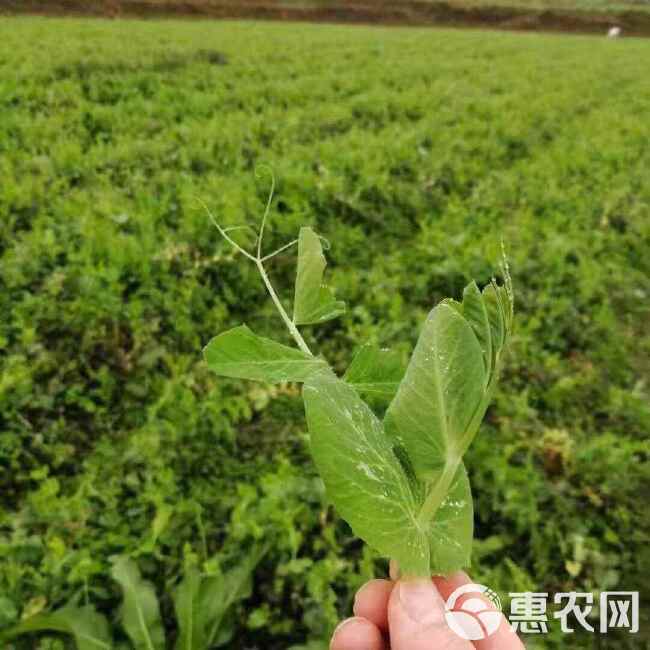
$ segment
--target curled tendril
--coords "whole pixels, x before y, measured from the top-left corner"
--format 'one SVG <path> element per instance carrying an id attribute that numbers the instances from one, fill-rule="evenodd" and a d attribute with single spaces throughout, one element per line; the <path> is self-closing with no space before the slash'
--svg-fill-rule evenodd
<path id="1" fill-rule="evenodd" d="M 326 252 L 327 251 L 331 249 L 331 245 L 329 241 L 329 240 L 322 236 L 317 234 L 317 236 L 322 243 L 323 244 L 323 248 Z"/>

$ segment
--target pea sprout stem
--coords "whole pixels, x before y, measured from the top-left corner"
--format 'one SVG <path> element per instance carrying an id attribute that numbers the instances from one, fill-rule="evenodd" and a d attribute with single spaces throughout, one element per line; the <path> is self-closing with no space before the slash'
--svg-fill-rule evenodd
<path id="1" fill-rule="evenodd" d="M 298 239 L 296 239 L 281 247 L 272 253 L 265 256 L 261 258 L 261 262 L 264 262 L 272 258 L 281 253 L 285 250 L 298 243 Z"/>
<path id="2" fill-rule="evenodd" d="M 256 262 L 257 267 L 267 289 L 279 313 L 292 336 L 300 349 L 308 355 L 314 356 L 294 323 L 289 317 L 280 300 L 266 272 L 261 259 L 257 259 Z"/>
<path id="3" fill-rule="evenodd" d="M 243 228 L 247 226 L 236 226 L 224 228 L 220 225 L 207 206 L 200 198 L 198 200 L 207 213 L 210 219 L 223 238 L 236 250 L 254 263 L 275 306 L 298 347 L 306 354 L 313 356 L 311 351 L 294 322 L 289 316 L 272 284 L 263 263 L 269 260 L 296 244 L 298 240 L 294 240 L 284 245 L 269 255 L 262 256 L 262 246 L 264 231 L 275 188 L 275 178 L 271 170 L 271 187 L 257 238 L 257 251 L 255 255 L 246 250 L 228 235 L 228 231 Z"/>

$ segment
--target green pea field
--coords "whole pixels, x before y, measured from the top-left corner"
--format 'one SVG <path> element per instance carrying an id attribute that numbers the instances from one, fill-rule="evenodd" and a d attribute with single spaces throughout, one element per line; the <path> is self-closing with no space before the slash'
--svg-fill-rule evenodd
<path id="1" fill-rule="evenodd" d="M 548 592 L 548 633 L 524 636 L 527 649 L 625 650 L 650 648 L 650 86 L 650 40 L 470 30 L 220 21 L 0 17 L 0 605 L 0 646 L 12 650 L 187 648 L 179 623 L 179 584 L 188 575 L 210 577 L 219 607 L 209 647 L 243 650 L 325 650 L 338 620 L 350 615 L 355 591 L 368 579 L 387 575 L 387 561 L 358 539 L 330 505 L 311 458 L 300 384 L 262 384 L 214 376 L 201 353 L 211 337 L 242 322 L 261 335 L 293 345 L 254 265 L 223 240 L 205 209 L 241 245 L 251 250 L 275 178 L 264 244 L 267 254 L 295 239 L 301 226 L 310 226 L 327 241 L 327 282 L 348 307 L 340 318 L 300 329 L 307 343 L 342 375 L 358 347 L 368 342 L 395 350 L 406 364 L 426 314 L 445 297 L 459 298 L 472 278 L 482 287 L 498 274 L 503 241 L 514 284 L 515 324 L 497 392 L 465 461 L 473 491 L 475 536 L 470 576 L 500 593 L 506 610 L 511 592 Z M 599 633 L 598 596 L 604 591 L 639 591 L 640 631 Z M 554 593 L 592 592 L 594 633 L 579 628 L 568 640 L 554 616 Z M 150 645 L 130 645 L 127 578 L 144 590 L 152 630 Z M 280 298 L 290 310 L 297 250 L 289 248 L 266 265 Z M 67 606 L 79 614 L 72 636 L 50 619 Z M 84 646 L 78 631 L 83 621 L 111 643 Z"/>

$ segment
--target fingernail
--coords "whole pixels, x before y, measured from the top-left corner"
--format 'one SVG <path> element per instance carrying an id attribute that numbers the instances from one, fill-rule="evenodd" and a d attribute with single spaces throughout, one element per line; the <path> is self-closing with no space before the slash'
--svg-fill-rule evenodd
<path id="1" fill-rule="evenodd" d="M 428 624 L 439 622 L 443 616 L 441 598 L 430 579 L 416 579 L 401 582 L 399 589 L 399 599 L 407 615 L 413 620 L 421 624 Z"/>
<path id="2" fill-rule="evenodd" d="M 356 614 L 357 603 L 367 589 L 374 586 L 374 584 L 378 582 L 382 582 L 382 579 L 373 579 L 363 585 L 358 591 L 355 596 L 353 607 L 353 612 Z"/>
<path id="3" fill-rule="evenodd" d="M 347 626 L 350 623 L 356 620 L 356 617 L 350 617 L 350 618 L 343 620 L 335 629 L 332 636 L 332 639 L 341 631 L 343 627 Z"/>

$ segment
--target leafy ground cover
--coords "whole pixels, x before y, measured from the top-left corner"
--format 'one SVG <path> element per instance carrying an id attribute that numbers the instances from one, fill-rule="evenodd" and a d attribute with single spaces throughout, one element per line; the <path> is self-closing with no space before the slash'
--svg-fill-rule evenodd
<path id="1" fill-rule="evenodd" d="M 333 242 L 328 276 L 351 311 L 305 335 L 342 372 L 359 346 L 368 342 L 397 348 L 406 361 L 427 311 L 444 296 L 458 297 L 472 277 L 484 286 L 497 266 L 502 236 L 507 244 L 517 296 L 517 320 L 499 391 L 466 461 L 476 503 L 472 577 L 502 592 L 640 590 L 646 614 L 650 570 L 647 523 L 650 338 L 647 327 L 650 268 L 650 98 L 642 85 L 650 57 L 649 42 L 475 32 L 259 24 L 3 19 L 0 64 L 0 570 L 0 630 L 70 602 L 91 603 L 114 624 L 114 639 L 127 639 L 117 621 L 122 595 L 110 572 L 116 556 L 130 556 L 157 593 L 167 640 L 176 638 L 173 591 L 188 572 L 228 575 L 261 543 L 268 549 L 255 570 L 249 597 L 236 603 L 223 624 L 222 640 L 237 648 L 283 649 L 325 639 L 361 581 L 385 569 L 329 510 L 306 447 L 306 427 L 299 392 L 294 385 L 262 386 L 213 376 L 200 353 L 212 335 L 245 321 L 256 333 L 290 344 L 253 268 L 244 264 L 209 223 L 199 198 L 228 226 L 257 222 L 264 210 L 269 177 L 255 175 L 256 164 L 271 164 L 278 180 L 267 234 L 270 251 L 307 224 Z M 642 648 L 647 641 L 647 620 L 638 635 L 604 636 L 576 633 L 571 648 Z M 295 261 L 290 254 L 272 260 L 273 281 L 285 300 L 291 296 Z M 63 648 L 61 638 L 41 636 L 11 642 L 18 648 Z M 532 648 L 567 647 L 554 621 L 548 636 L 528 640 Z"/>

